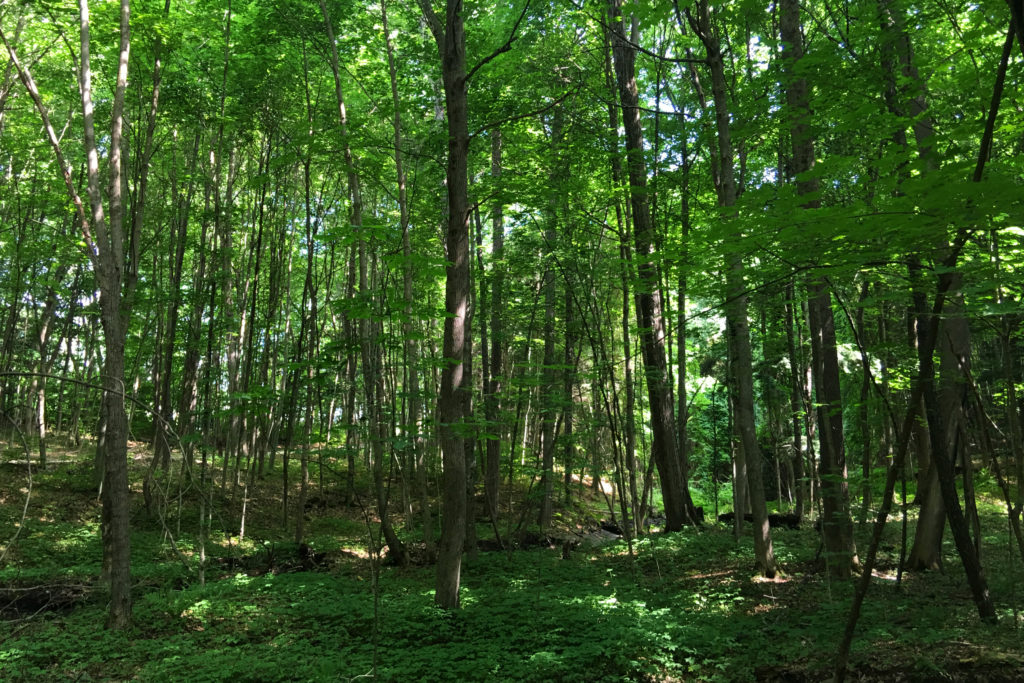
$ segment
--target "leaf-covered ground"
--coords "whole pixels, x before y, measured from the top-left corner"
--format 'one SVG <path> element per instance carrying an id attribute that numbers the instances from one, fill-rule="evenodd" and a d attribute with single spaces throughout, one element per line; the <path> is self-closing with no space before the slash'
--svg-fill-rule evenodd
<path id="1" fill-rule="evenodd" d="M 433 567 L 394 568 L 369 556 L 363 511 L 338 504 L 341 497 L 326 491 L 308 512 L 309 549 L 285 541 L 273 495 L 281 483 L 271 478 L 252 493 L 246 541 L 215 532 L 209 542 L 205 586 L 197 578 L 196 510 L 169 505 L 165 521 L 188 565 L 172 549 L 162 524 L 146 515 L 137 499 L 133 556 L 136 581 L 134 627 L 127 632 L 104 631 L 105 603 L 99 574 L 98 507 L 87 464 L 66 464 L 34 475 L 29 510 L 18 532 L 27 485 L 23 470 L 7 467 L 0 472 L 0 527 L 6 555 L 0 568 L 0 681 L 124 680 L 163 681 L 341 681 L 370 676 L 389 681 L 518 680 L 556 681 L 674 680 L 692 681 L 818 681 L 827 679 L 849 608 L 852 585 L 826 580 L 814 528 L 774 531 L 776 552 L 786 571 L 778 581 L 763 581 L 754 576 L 751 543 L 718 525 L 642 539 L 630 549 L 621 541 L 594 548 L 483 552 L 463 563 L 463 609 L 449 614 L 432 607 Z M 997 506 L 984 507 L 984 561 L 1001 620 L 997 628 L 980 625 L 954 552 L 948 548 L 945 573 L 909 574 L 896 586 L 899 526 L 894 520 L 860 624 L 853 654 L 852 681 L 1024 681 L 1024 569 L 1014 559 Z M 234 509 L 229 491 L 217 496 L 219 520 L 230 519 Z M 581 520 L 580 509 L 562 512 L 566 525 Z"/>

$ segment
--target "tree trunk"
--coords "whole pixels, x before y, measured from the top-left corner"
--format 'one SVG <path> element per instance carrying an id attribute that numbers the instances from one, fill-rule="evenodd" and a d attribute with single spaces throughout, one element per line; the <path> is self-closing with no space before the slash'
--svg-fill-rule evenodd
<path id="1" fill-rule="evenodd" d="M 564 322 L 565 326 L 563 360 L 562 415 L 563 435 L 564 497 L 563 503 L 566 507 L 570 506 L 572 477 L 575 459 L 574 427 L 573 423 L 574 405 L 574 393 L 575 376 L 577 368 L 576 341 L 576 329 L 574 321 L 574 310 L 571 298 L 567 293 L 564 303 Z M 572 284 L 566 281 L 566 289 Z"/>
<path id="2" fill-rule="evenodd" d="M 955 481 L 954 464 L 947 446 L 950 428 L 942 408 L 940 394 L 935 388 L 935 370 L 932 350 L 936 345 L 934 339 L 928 339 L 926 343 L 919 344 L 919 376 L 932 446 L 933 461 L 938 475 L 938 487 L 948 514 L 951 531 L 959 554 L 981 619 L 989 623 L 996 623 L 997 616 L 976 551 L 971 541 L 967 523 L 960 505 Z M 923 319 L 921 327 L 930 335 L 935 334 L 941 327 L 933 320 Z M 945 271 L 939 278 L 953 280 L 956 274 Z M 949 286 L 940 284 L 940 291 L 948 290 Z M 930 317 L 937 317 L 934 312 Z"/>
<path id="3" fill-rule="evenodd" d="M 630 327 L 632 266 L 629 227 L 620 197 L 623 179 L 619 146 L 619 109 L 615 100 L 617 87 L 612 65 L 612 50 L 609 41 L 605 48 L 605 68 L 606 84 L 610 98 L 608 103 L 610 162 L 620 260 L 622 360 L 623 371 L 624 403 L 620 411 L 618 392 L 614 392 L 611 406 L 618 417 L 621 448 L 621 453 L 615 451 L 616 474 L 620 483 L 620 500 L 627 498 L 633 503 L 632 507 L 623 503 L 623 525 L 629 529 L 629 537 L 634 537 L 639 533 L 640 499 L 637 492 L 636 459 L 636 438 L 634 360 Z M 593 481 L 595 490 L 599 489 L 601 483 L 600 472 L 596 466 Z M 615 383 L 615 369 L 609 366 L 608 373 L 613 387 Z M 632 518 L 627 518 L 627 511 L 631 509 Z M 610 40 L 609 32 L 605 32 L 606 41 Z M 598 328 L 604 325 L 598 320 Z M 608 411 L 610 423 L 612 413 Z"/>
<path id="4" fill-rule="evenodd" d="M 484 480 L 485 494 L 492 522 L 496 525 L 499 511 L 500 467 L 500 458 L 502 439 L 504 432 L 499 418 L 501 393 L 503 388 L 504 356 L 505 341 L 503 329 L 504 279 L 505 279 L 503 201 L 495 198 L 491 209 L 492 235 L 491 257 L 492 267 L 490 294 L 490 321 L 489 384 L 485 396 L 485 418 L 490 432 L 486 441 L 486 456 Z M 501 163 L 502 140 L 500 128 L 491 130 L 491 176 L 496 183 L 500 181 L 502 168 Z"/>
<path id="5" fill-rule="evenodd" d="M 404 385 L 407 399 L 403 430 L 406 454 L 406 468 L 416 472 L 423 537 L 429 551 L 433 547 L 432 519 L 426 484 L 426 472 L 423 457 L 424 446 L 420 430 L 421 402 L 419 376 L 419 348 L 413 334 L 413 289 L 414 271 L 412 263 L 412 251 L 409 228 L 410 219 L 406 177 L 402 152 L 402 128 L 400 102 L 398 93 L 397 74 L 388 25 L 386 1 L 381 1 L 382 26 L 384 34 L 393 107 L 394 149 L 403 255 L 405 262 L 403 269 L 403 291 L 404 319 L 402 327 L 404 338 Z"/>
<path id="6" fill-rule="evenodd" d="M 116 629 L 124 629 L 130 625 L 132 607 L 130 557 L 129 485 L 127 455 L 128 423 L 125 409 L 124 350 L 128 322 L 122 302 L 122 275 L 125 271 L 121 152 L 124 100 L 127 81 L 130 42 L 128 0 L 120 0 L 120 52 L 111 121 L 109 148 L 109 224 L 104 218 L 96 137 L 94 130 L 90 53 L 90 20 L 87 0 L 79 0 L 81 39 L 80 66 L 80 93 L 82 98 L 85 145 L 88 156 L 87 174 L 89 199 L 92 211 L 91 226 L 97 241 L 96 276 L 100 291 L 101 320 L 104 332 L 105 348 L 103 407 L 105 415 L 103 509 L 104 567 L 108 570 L 111 592 L 107 626 Z M 90 223 L 83 222 L 83 231 L 87 233 Z"/>
<path id="7" fill-rule="evenodd" d="M 823 535 L 830 573 L 837 578 L 847 578 L 858 563 L 853 538 L 846 467 L 839 365 L 830 292 L 822 276 L 817 276 L 809 285 L 808 315 L 812 342 L 812 363 L 818 410 L 819 436 L 819 461 L 823 510 Z M 789 112 L 794 174 L 797 178 L 797 194 L 812 196 L 803 206 L 808 212 L 820 208 L 820 200 L 816 197 L 819 187 L 818 179 L 807 176 L 812 172 L 815 157 L 814 142 L 810 128 L 810 110 L 806 78 L 795 76 L 804 49 L 797 0 L 782 0 L 780 24 L 786 79 L 786 95 Z"/>
<path id="8" fill-rule="evenodd" d="M 793 448 L 792 459 L 795 490 L 795 508 L 798 515 L 802 515 L 805 508 L 805 494 L 807 487 L 804 481 L 804 458 L 802 440 L 803 424 L 802 389 L 802 354 L 798 355 L 794 327 L 793 299 L 795 292 L 791 282 L 786 289 L 785 318 L 790 374 L 790 409 L 792 420 L 792 430 Z"/>
<path id="9" fill-rule="evenodd" d="M 464 366 L 470 281 L 469 276 L 468 148 L 467 87 L 462 0 L 447 0 L 445 22 L 443 26 L 427 0 L 420 0 L 420 6 L 437 43 L 442 69 L 448 126 L 447 203 L 445 312 L 443 343 L 443 364 L 438 409 L 444 472 L 442 526 L 436 580 L 435 604 L 446 609 L 458 609 L 462 554 L 466 530 L 466 477 L 465 442 L 462 430 L 465 402 L 461 394 L 469 389 L 469 379 Z"/>
<path id="10" fill-rule="evenodd" d="M 553 512 L 554 457 L 556 432 L 557 398 L 555 361 L 555 301 L 556 297 L 555 252 L 558 235 L 557 226 L 560 216 L 558 195 L 553 192 L 548 201 L 548 212 L 544 234 L 544 253 L 545 266 L 543 282 L 544 296 L 544 323 L 543 328 L 544 350 L 542 365 L 542 423 L 541 438 L 542 458 L 540 488 L 541 502 L 538 518 L 538 525 L 543 533 L 550 524 Z M 561 108 L 557 106 L 552 115 L 551 131 L 552 161 L 553 166 L 549 173 L 549 187 L 558 187 L 561 177 L 559 160 L 563 135 L 563 120 Z"/>
<path id="11" fill-rule="evenodd" d="M 763 488 L 760 451 L 757 443 L 753 399 L 753 369 L 747 312 L 748 300 L 745 287 L 743 258 L 741 253 L 729 253 L 726 258 L 726 323 L 730 346 L 730 364 L 735 383 L 735 428 L 739 438 L 742 457 L 746 465 L 748 491 L 754 523 L 754 538 L 756 562 L 759 570 L 765 577 L 773 577 L 777 570 L 773 549 Z M 719 207 L 728 208 L 735 206 L 737 196 L 724 64 L 718 38 L 712 32 L 710 11 L 707 0 L 697 2 L 698 18 L 690 23 L 704 45 L 712 78 L 712 87 L 718 142 L 719 172 Z"/>
<path id="12" fill-rule="evenodd" d="M 653 436 L 652 452 L 661 480 L 667 531 L 677 531 L 685 524 L 694 523 L 696 516 L 682 472 L 681 464 L 677 448 L 671 388 L 668 376 L 665 346 L 666 332 L 659 284 L 660 280 L 658 258 L 654 248 L 655 234 L 648 203 L 646 170 L 643 154 L 643 138 L 639 108 L 639 99 L 635 70 L 635 50 L 624 34 L 621 0 L 610 0 L 609 14 L 612 26 L 613 56 L 626 136 L 627 165 L 630 190 L 638 280 L 638 302 L 642 353 L 645 370 Z"/>

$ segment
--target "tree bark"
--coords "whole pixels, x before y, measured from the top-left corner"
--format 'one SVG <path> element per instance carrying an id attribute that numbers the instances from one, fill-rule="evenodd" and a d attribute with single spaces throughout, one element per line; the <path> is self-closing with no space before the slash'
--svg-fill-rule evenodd
<path id="1" fill-rule="evenodd" d="M 818 408 L 821 493 L 823 508 L 823 535 L 830 573 L 837 578 L 848 578 L 853 568 L 858 565 L 851 522 L 845 451 L 839 365 L 830 292 L 822 275 L 817 275 L 809 285 L 808 315 L 812 340 L 812 362 Z M 783 67 L 786 78 L 786 97 L 789 111 L 793 166 L 799 196 L 810 196 L 803 206 L 808 211 L 819 209 L 821 204 L 816 195 L 819 190 L 818 179 L 809 176 L 814 166 L 814 142 L 810 128 L 810 110 L 806 78 L 796 76 L 798 65 L 804 54 L 798 0 L 781 0 L 780 25 L 783 47 Z"/>
<path id="2" fill-rule="evenodd" d="M 621 0 L 610 0 L 609 11 L 612 28 L 613 57 L 626 137 L 627 166 L 630 190 L 638 280 L 638 302 L 642 353 L 645 370 L 653 436 L 652 454 L 658 469 L 666 515 L 666 531 L 677 531 L 685 525 L 694 523 L 696 516 L 682 472 L 677 446 L 671 389 L 668 375 L 665 346 L 666 332 L 662 305 L 658 259 L 654 246 L 655 235 L 648 202 L 646 169 L 643 154 L 643 137 L 639 108 L 639 98 L 635 70 L 635 50 L 624 34 Z"/>
<path id="3" fill-rule="evenodd" d="M 773 549 L 763 488 L 760 450 L 757 443 L 753 399 L 753 374 L 748 315 L 748 298 L 745 287 L 743 257 L 737 251 L 726 256 L 726 323 L 730 345 L 730 364 L 735 383 L 735 428 L 738 435 L 743 460 L 746 464 L 748 491 L 754 524 L 755 558 L 759 570 L 765 577 L 773 577 L 777 570 Z M 690 22 L 705 48 L 712 79 L 712 87 L 718 143 L 719 171 L 719 206 L 728 209 L 735 205 L 737 196 L 724 63 L 718 38 L 713 34 L 708 0 L 700 0 L 697 4 L 698 17 Z"/>
<path id="4" fill-rule="evenodd" d="M 99 160 L 94 125 L 90 52 L 90 20 L 87 0 L 79 0 L 81 42 L 80 61 L 80 91 L 82 102 L 85 145 L 88 158 L 87 169 L 88 192 L 92 214 L 91 226 L 97 239 L 95 263 L 97 282 L 100 289 L 100 306 L 105 348 L 103 411 L 105 415 L 103 509 L 104 564 L 110 581 L 111 597 L 107 625 L 116 630 L 130 626 L 132 609 L 130 555 L 129 487 L 127 455 L 128 423 L 125 409 L 124 352 L 127 323 L 122 304 L 122 275 L 125 271 L 124 206 L 122 199 L 122 166 L 121 151 L 124 101 L 127 82 L 130 42 L 128 0 L 120 0 L 120 51 L 112 112 L 109 151 L 109 225 L 105 220 L 100 182 Z"/>
<path id="5" fill-rule="evenodd" d="M 420 6 L 437 44 L 441 63 L 448 125 L 447 182 L 446 274 L 442 372 L 438 411 L 443 462 L 442 526 L 436 580 L 435 604 L 446 609 L 458 609 L 462 557 L 466 528 L 466 479 L 465 440 L 463 430 L 465 402 L 462 395 L 469 387 L 469 378 L 464 366 L 470 282 L 469 267 L 468 154 L 467 80 L 462 0 L 447 0 L 445 19 L 443 26 L 427 0 L 420 0 Z"/>

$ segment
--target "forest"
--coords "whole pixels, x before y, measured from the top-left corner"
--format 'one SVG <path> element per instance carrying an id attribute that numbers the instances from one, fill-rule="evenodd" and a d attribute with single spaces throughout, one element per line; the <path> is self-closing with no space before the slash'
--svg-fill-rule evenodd
<path id="1" fill-rule="evenodd" d="M 1024 372 L 1024 0 L 511 0 L 76 0 L 0 0 L 0 680 L 511 681 L 1024 681 Z"/>

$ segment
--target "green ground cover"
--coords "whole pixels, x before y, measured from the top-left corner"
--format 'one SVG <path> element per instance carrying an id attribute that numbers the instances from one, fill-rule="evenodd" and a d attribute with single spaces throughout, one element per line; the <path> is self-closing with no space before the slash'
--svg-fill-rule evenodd
<path id="1" fill-rule="evenodd" d="M 0 678 L 6 681 L 121 680 L 164 681 L 337 681 L 358 680 L 421 681 L 821 680 L 827 677 L 850 604 L 852 585 L 827 580 L 813 525 L 774 532 L 776 550 L 786 574 L 774 582 L 756 578 L 750 539 L 735 541 L 729 529 L 715 524 L 670 535 L 655 534 L 634 543 L 632 555 L 625 541 L 565 553 L 551 548 L 482 553 L 465 561 L 462 610 L 449 614 L 432 606 L 433 567 L 395 567 L 367 552 L 367 527 L 358 508 L 323 506 L 310 515 L 308 549 L 284 540 L 288 534 L 273 531 L 274 510 L 255 505 L 244 542 L 216 531 L 206 545 L 205 585 L 198 581 L 194 510 L 184 509 L 176 542 L 185 562 L 172 549 L 162 525 L 136 509 L 133 555 L 135 583 L 135 625 L 124 633 L 103 630 L 106 603 L 100 582 L 99 508 L 86 465 L 64 465 L 34 475 L 31 501 L 23 523 L 25 480 L 8 469 L 0 493 L 0 528 L 19 535 L 8 547 L 0 575 Z M 1024 675 L 1024 593 L 998 505 L 986 497 L 982 506 L 983 557 L 1002 622 L 995 628 L 980 625 L 953 548 L 949 549 L 944 573 L 909 574 L 896 586 L 900 531 L 898 520 L 891 522 L 853 650 L 853 680 L 1021 680 Z M 563 524 L 597 511 L 584 505 L 562 513 Z M 271 478 L 261 484 L 267 501 L 280 482 Z M 868 528 L 858 532 L 865 548 Z"/>

